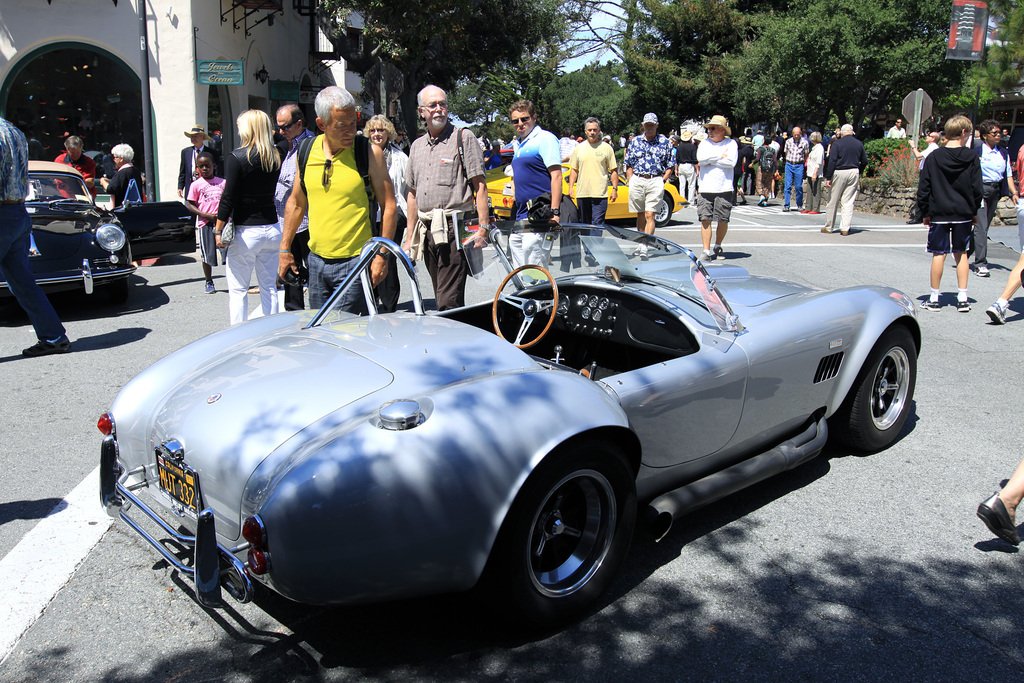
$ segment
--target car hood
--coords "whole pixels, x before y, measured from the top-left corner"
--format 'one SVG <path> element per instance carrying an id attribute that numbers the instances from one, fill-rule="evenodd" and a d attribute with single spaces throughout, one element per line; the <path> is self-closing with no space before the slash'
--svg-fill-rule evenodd
<path id="1" fill-rule="evenodd" d="M 783 297 L 799 294 L 812 294 L 823 291 L 792 282 L 759 276 L 752 276 L 743 268 L 732 266 L 708 268 L 710 275 L 714 278 L 719 289 L 732 307 L 756 308 Z"/>
<path id="2" fill-rule="evenodd" d="M 219 533 L 229 538 L 237 538 L 239 500 L 249 476 L 264 459 L 297 433 L 321 420 L 336 426 L 376 410 L 384 401 L 428 395 L 435 388 L 485 374 L 521 370 L 534 364 L 526 354 L 491 334 L 448 319 L 408 314 L 353 318 L 307 330 L 299 316 L 285 314 L 274 318 L 292 317 L 296 322 L 272 328 L 221 351 L 190 371 L 180 367 L 150 410 L 151 419 L 140 414 L 134 422 L 139 428 L 149 422 L 147 440 L 131 439 L 136 448 L 154 447 L 174 438 L 184 446 L 185 462 L 198 472 L 204 505 L 214 508 Z M 196 343 L 205 344 L 219 337 L 228 342 L 247 330 L 244 324 Z M 134 383 L 147 381 L 146 372 L 127 386 L 117 400 L 126 404 L 133 400 Z M 174 363 L 159 372 L 165 376 L 174 370 Z M 152 464 L 152 453 L 144 453 L 142 461 Z M 115 418 L 121 410 L 115 402 Z"/>

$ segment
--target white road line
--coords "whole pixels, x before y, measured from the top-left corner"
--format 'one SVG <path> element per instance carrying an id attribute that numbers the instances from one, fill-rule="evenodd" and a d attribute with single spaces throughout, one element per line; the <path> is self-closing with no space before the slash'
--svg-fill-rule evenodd
<path id="1" fill-rule="evenodd" d="M 729 232 L 763 232 L 767 231 L 780 232 L 819 232 L 821 225 L 795 226 L 771 226 L 749 227 L 737 227 L 732 220 L 729 224 Z M 855 232 L 901 232 L 926 234 L 928 229 L 921 227 L 917 228 L 890 226 L 851 226 Z M 659 229 L 655 232 L 674 231 L 682 231 L 699 232 L 701 226 L 668 226 Z M 755 226 L 759 224 L 750 224 Z"/>
<path id="2" fill-rule="evenodd" d="M 99 502 L 99 468 L 96 468 L 59 504 L 27 534 L 0 562 L 0 595 L 4 595 L 0 607 L 0 664 L 5 660 L 22 636 L 33 624 L 56 594 L 70 579 L 77 568 L 111 525 L 113 520 L 105 514 Z"/>
<path id="3" fill-rule="evenodd" d="M 849 241 L 845 241 L 832 243 L 775 243 L 753 242 L 744 243 L 740 242 L 730 242 L 727 239 L 723 245 L 727 255 L 730 248 L 745 247 L 743 248 L 775 247 L 790 248 L 795 247 L 818 248 L 903 248 L 919 249 L 923 252 L 925 249 L 925 244 L 856 244 Z"/>

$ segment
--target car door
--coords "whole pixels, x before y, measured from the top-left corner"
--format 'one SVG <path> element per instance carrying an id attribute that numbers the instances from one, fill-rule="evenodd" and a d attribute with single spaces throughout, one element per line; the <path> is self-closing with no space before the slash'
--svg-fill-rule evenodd
<path id="1" fill-rule="evenodd" d="M 133 258 L 137 260 L 160 257 L 172 254 L 191 253 L 196 250 L 195 227 L 195 218 L 180 201 L 164 201 L 162 202 L 151 202 L 120 207 L 114 211 L 129 237 Z"/>
<path id="2" fill-rule="evenodd" d="M 748 372 L 748 359 L 744 350 L 737 344 L 732 333 L 714 333 L 702 332 L 695 339 L 697 352 L 609 377 L 603 380 L 617 396 L 642 444 L 644 465 L 657 468 L 669 467 L 701 459 L 723 448 L 734 435 L 742 415 Z M 680 321 L 665 313 L 658 315 L 652 311 L 632 313 L 647 316 L 646 324 L 666 335 L 691 334 Z"/>

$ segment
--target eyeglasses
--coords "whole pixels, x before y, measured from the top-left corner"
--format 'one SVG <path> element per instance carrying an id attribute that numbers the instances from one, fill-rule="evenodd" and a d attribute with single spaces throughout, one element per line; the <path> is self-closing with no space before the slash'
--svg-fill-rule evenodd
<path id="1" fill-rule="evenodd" d="M 422 107 L 429 110 L 436 109 L 447 110 L 448 106 L 446 101 L 442 101 L 424 104 L 423 103 Z"/>
<path id="2" fill-rule="evenodd" d="M 300 120 L 295 120 L 285 125 L 280 125 L 280 124 L 277 126 L 279 130 L 288 130 L 292 128 Z"/>
<path id="3" fill-rule="evenodd" d="M 332 173 L 332 160 L 330 159 L 325 160 L 325 161 L 322 179 L 322 184 L 325 189 L 329 187 L 330 180 Z"/>
<path id="4" fill-rule="evenodd" d="M 525 117 L 515 118 L 511 118 L 511 123 L 514 125 L 518 125 L 526 123 L 530 121 L 532 117 L 530 115 Z"/>

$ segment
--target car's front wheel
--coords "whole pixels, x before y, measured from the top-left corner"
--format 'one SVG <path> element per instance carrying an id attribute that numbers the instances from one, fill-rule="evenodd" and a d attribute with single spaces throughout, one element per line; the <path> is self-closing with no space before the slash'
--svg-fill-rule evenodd
<path id="1" fill-rule="evenodd" d="M 909 331 L 900 325 L 886 331 L 875 345 L 861 370 L 848 398 L 836 415 L 834 422 L 840 438 L 846 445 L 863 452 L 873 452 L 886 448 L 895 441 L 908 417 L 916 383 L 917 356 L 916 347 Z"/>
<path id="2" fill-rule="evenodd" d="M 668 224 L 672 214 L 673 201 L 670 194 L 665 192 L 662 198 L 657 205 L 655 212 L 655 225 L 660 228 Z"/>
<path id="3" fill-rule="evenodd" d="M 495 599 L 526 624 L 555 624 L 577 616 L 589 608 L 607 588 L 628 550 L 635 524 L 636 508 L 635 476 L 621 452 L 612 445 L 589 438 L 554 453 L 533 472 L 516 499 L 504 523 L 488 566 L 487 584 Z"/>

